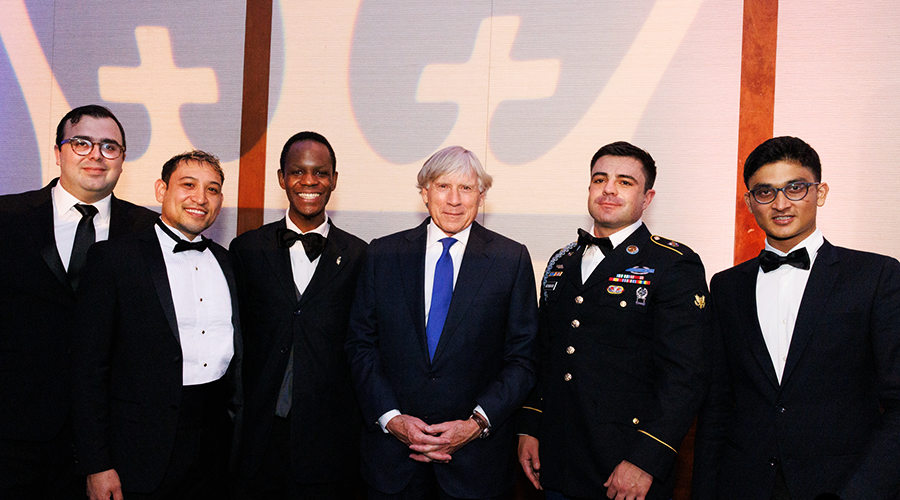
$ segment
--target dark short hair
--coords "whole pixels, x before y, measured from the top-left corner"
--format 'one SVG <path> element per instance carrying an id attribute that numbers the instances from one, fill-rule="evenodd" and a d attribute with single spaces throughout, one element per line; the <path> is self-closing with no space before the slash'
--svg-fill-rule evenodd
<path id="1" fill-rule="evenodd" d="M 161 179 L 168 185 L 170 179 L 172 174 L 177 168 L 180 163 L 186 161 L 195 161 L 208 164 L 213 168 L 216 173 L 220 175 L 221 181 L 224 184 L 224 173 L 221 167 L 219 159 L 215 155 L 199 150 L 192 151 L 183 153 L 175 156 L 164 163 L 161 174 Z"/>
<path id="2" fill-rule="evenodd" d="M 280 159 L 280 170 L 283 172 L 286 165 L 287 155 L 292 145 L 295 143 L 308 140 L 319 143 L 325 146 L 329 153 L 333 169 L 332 171 L 336 173 L 336 159 L 334 151 L 327 139 L 322 135 L 318 133 L 310 131 L 305 131 L 296 134 L 289 138 L 283 147 Z"/>
<path id="3" fill-rule="evenodd" d="M 766 165 L 779 162 L 794 163 L 811 170 L 817 183 L 821 181 L 821 164 L 817 152 L 807 143 L 799 138 L 787 136 L 781 136 L 767 140 L 755 148 L 748 156 L 744 164 L 743 175 L 745 187 L 749 188 L 749 179 L 761 168 Z"/>
<path id="4" fill-rule="evenodd" d="M 590 165 L 591 170 L 598 160 L 604 156 L 610 156 L 629 157 L 638 160 L 642 165 L 646 180 L 645 185 L 645 192 L 651 189 L 654 185 L 657 172 L 655 162 L 651 155 L 644 150 L 625 141 L 618 141 L 606 145 L 600 148 L 593 156 Z"/>
<path id="5" fill-rule="evenodd" d="M 77 124 L 83 116 L 88 116 L 99 119 L 105 118 L 109 118 L 113 120 L 119 128 L 122 139 L 122 144 L 123 150 L 127 149 L 126 145 L 124 128 L 114 114 L 107 108 L 100 105 L 92 104 L 75 108 L 69 111 L 60 121 L 57 127 L 56 136 L 56 146 L 58 147 L 64 139 L 64 130 L 66 123 Z"/>

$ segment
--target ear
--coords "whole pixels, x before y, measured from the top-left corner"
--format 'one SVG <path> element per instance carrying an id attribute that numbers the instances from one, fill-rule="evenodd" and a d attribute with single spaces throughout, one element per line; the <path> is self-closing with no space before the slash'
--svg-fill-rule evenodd
<path id="1" fill-rule="evenodd" d="M 486 196 L 486 192 L 482 191 L 479 195 L 478 207 L 483 207 L 485 200 Z"/>
<path id="2" fill-rule="evenodd" d="M 280 188 L 282 189 L 286 189 L 283 170 L 278 168 L 277 172 L 277 176 Z"/>
<path id="3" fill-rule="evenodd" d="M 751 204 L 751 200 L 750 198 L 751 196 L 749 192 L 745 192 L 747 193 L 744 193 L 744 200 L 748 210 L 750 213 L 754 213 L 753 212 Z"/>
<path id="4" fill-rule="evenodd" d="M 820 183 L 817 187 L 816 199 L 816 203 L 818 207 L 824 206 L 827 195 L 829 190 L 829 186 L 825 183 Z"/>
<path id="5" fill-rule="evenodd" d="M 167 185 L 162 179 L 158 179 L 155 184 L 155 196 L 158 203 L 162 204 L 165 194 L 167 190 Z"/>
<path id="6" fill-rule="evenodd" d="M 644 200 L 642 206 L 642 210 L 646 210 L 647 208 L 650 204 L 655 195 L 655 190 L 653 189 L 649 189 L 651 190 L 646 191 L 644 196 Z"/>
<path id="7" fill-rule="evenodd" d="M 336 189 L 338 178 L 338 173 L 337 171 L 333 171 L 332 180 L 331 190 L 333 191 Z"/>
<path id="8" fill-rule="evenodd" d="M 60 150 L 58 145 L 54 145 L 54 149 L 56 164 L 58 167 L 60 164 Z"/>
<path id="9" fill-rule="evenodd" d="M 421 188 L 420 193 L 422 197 L 423 202 L 427 208 L 428 206 L 428 188 Z"/>

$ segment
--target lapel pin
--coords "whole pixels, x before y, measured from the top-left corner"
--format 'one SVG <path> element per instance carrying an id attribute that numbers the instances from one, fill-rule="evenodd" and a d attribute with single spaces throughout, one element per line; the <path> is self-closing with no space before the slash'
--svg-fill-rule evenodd
<path id="1" fill-rule="evenodd" d="M 634 245 L 630 245 L 626 248 L 626 252 L 631 255 L 635 255 L 639 252 L 639 248 Z"/>

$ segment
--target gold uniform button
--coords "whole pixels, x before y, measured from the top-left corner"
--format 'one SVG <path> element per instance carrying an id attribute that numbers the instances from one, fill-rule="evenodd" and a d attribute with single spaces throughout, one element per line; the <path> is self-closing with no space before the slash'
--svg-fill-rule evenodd
<path id="1" fill-rule="evenodd" d="M 584 300 L 582 296 L 577 296 L 575 299 L 576 304 L 582 304 Z"/>
<path id="2" fill-rule="evenodd" d="M 566 373 L 564 376 L 564 380 L 567 382 L 571 380 L 572 379 L 572 375 L 570 373 Z"/>
<path id="3" fill-rule="evenodd" d="M 572 354 L 575 352 L 575 348 L 572 346 L 568 346 L 566 350 L 567 354 Z"/>
<path id="4" fill-rule="evenodd" d="M 580 324 L 580 321 L 576 319 L 571 322 L 571 326 L 574 328 L 579 328 Z"/>
<path id="5" fill-rule="evenodd" d="M 623 300 L 624 301 L 621 301 L 619 305 L 621 306 L 619 307 L 623 307 L 623 308 L 627 306 L 627 302 Z"/>
<path id="6" fill-rule="evenodd" d="M 634 425 L 638 425 L 640 422 L 638 418 L 636 416 L 632 421 Z"/>

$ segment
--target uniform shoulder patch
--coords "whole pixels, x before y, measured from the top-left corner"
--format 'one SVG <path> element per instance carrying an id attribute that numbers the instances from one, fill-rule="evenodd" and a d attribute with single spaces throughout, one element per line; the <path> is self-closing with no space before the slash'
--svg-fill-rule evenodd
<path id="1" fill-rule="evenodd" d="M 546 293 L 547 282 L 551 275 L 556 273 L 559 271 L 555 271 L 556 262 L 563 256 L 567 254 L 577 247 L 577 242 L 573 242 L 555 252 L 548 262 L 547 266 L 544 272 L 541 285 L 542 289 Z"/>
<path id="2" fill-rule="evenodd" d="M 683 255 L 693 253 L 693 251 L 687 246 L 674 240 L 669 239 L 658 235 L 652 235 L 651 240 L 654 244 L 670 250 L 680 255 Z"/>

